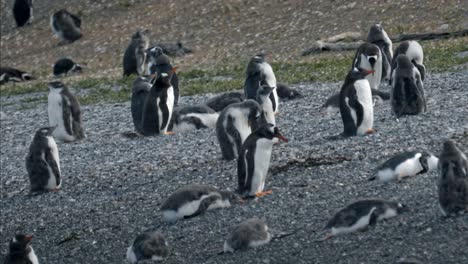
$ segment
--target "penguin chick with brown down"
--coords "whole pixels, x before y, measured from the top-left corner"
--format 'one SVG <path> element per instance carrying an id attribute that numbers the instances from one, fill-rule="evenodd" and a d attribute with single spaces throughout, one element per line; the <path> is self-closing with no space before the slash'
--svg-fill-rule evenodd
<path id="1" fill-rule="evenodd" d="M 138 76 L 134 81 L 132 87 L 131 106 L 131 110 L 132 118 L 134 126 L 136 132 L 142 134 L 142 129 L 141 127 L 142 123 L 142 118 L 144 105 L 147 97 L 150 92 L 152 86 L 150 82 L 151 82 L 150 76 Z"/>
<path id="2" fill-rule="evenodd" d="M 463 152 L 458 147 L 455 142 L 451 140 L 448 140 L 443 143 L 443 149 L 439 159 L 439 173 L 438 192 L 440 208 L 444 216 L 451 216 L 460 213 L 468 213 L 468 163 L 467 158 Z"/>
<path id="3" fill-rule="evenodd" d="M 77 16 L 71 13 L 64 9 L 62 9 L 54 13 L 51 17 L 51 27 L 53 32 L 57 37 L 61 39 L 61 43 L 58 45 L 64 44 L 71 43 L 81 38 L 82 37 L 81 28 L 81 19 Z"/>
<path id="4" fill-rule="evenodd" d="M 144 260 L 163 261 L 169 254 L 169 247 L 167 242 L 163 236 L 158 232 L 146 232 L 137 236 L 133 241 L 130 246 L 127 250 L 126 257 L 128 262 L 132 264 L 136 264 Z"/>
<path id="5" fill-rule="evenodd" d="M 224 253 L 232 253 L 237 250 L 243 250 L 256 247 L 262 246 L 269 243 L 273 236 L 269 233 L 267 224 L 264 221 L 257 218 L 252 218 L 242 222 L 238 225 L 234 227 L 226 241 L 224 243 L 223 249 Z"/>
<path id="6" fill-rule="evenodd" d="M 148 30 L 137 31 L 137 32 L 133 34 L 130 42 L 124 54 L 123 61 L 123 75 L 126 76 L 133 74 L 142 75 L 144 71 L 146 60 L 146 55 L 147 57 L 146 50 L 149 45 Z"/>
<path id="7" fill-rule="evenodd" d="M 6 264 L 39 264 L 38 259 L 31 245 L 33 236 L 31 235 L 18 234 L 13 237 L 9 244 L 9 250 L 7 255 L 3 263 Z"/>

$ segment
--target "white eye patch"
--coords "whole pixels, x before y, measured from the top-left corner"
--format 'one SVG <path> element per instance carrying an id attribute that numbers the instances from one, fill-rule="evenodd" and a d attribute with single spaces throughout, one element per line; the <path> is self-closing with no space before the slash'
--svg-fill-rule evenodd
<path id="1" fill-rule="evenodd" d="M 163 77 L 167 77 L 169 75 L 166 73 L 161 73 L 162 78 Z"/>

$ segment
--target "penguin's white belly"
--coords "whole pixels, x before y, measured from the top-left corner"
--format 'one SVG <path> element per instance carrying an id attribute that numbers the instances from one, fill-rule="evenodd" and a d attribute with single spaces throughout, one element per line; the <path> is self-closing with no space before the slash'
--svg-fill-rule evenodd
<path id="1" fill-rule="evenodd" d="M 162 123 L 162 112 L 160 111 L 157 113 L 161 112 L 161 117 L 159 125 L 160 125 L 162 134 L 163 133 L 166 133 L 169 123 L 170 119 L 171 120 L 174 104 L 174 93 L 173 88 L 171 85 L 167 90 L 167 98 L 166 102 L 168 111 L 167 123 L 166 123 L 165 127 L 161 127 Z"/>
<path id="2" fill-rule="evenodd" d="M 380 85 L 381 81 L 382 67 L 382 60 L 381 56 L 379 56 L 373 68 L 371 65 L 368 60 L 364 54 L 361 54 L 360 63 L 359 67 L 368 70 L 372 70 L 376 71 L 372 74 L 367 75 L 366 78 L 369 82 L 371 88 L 376 89 L 378 89 Z"/>
<path id="3" fill-rule="evenodd" d="M 138 260 L 135 254 L 133 248 L 133 244 L 132 246 L 128 247 L 126 255 L 127 261 L 128 261 L 133 264 L 136 263 L 137 263 Z"/>
<path id="4" fill-rule="evenodd" d="M 265 62 L 264 62 L 259 65 L 260 69 L 264 74 L 265 76 L 265 80 L 270 87 L 275 88 L 276 88 L 277 84 L 275 75 L 271 66 L 271 65 Z"/>
<path id="5" fill-rule="evenodd" d="M 229 200 L 222 200 L 221 198 L 219 199 L 218 199 L 207 208 L 207 210 L 212 210 L 220 208 L 226 208 L 231 206 Z"/>
<path id="6" fill-rule="evenodd" d="M 30 246 L 31 251 L 29 252 L 28 257 L 32 264 L 39 264 L 38 258 L 37 257 L 35 253 L 33 248 L 31 247 Z"/>
<path id="7" fill-rule="evenodd" d="M 336 227 L 332 227 L 331 230 L 332 235 L 336 235 L 344 233 L 350 233 L 361 229 L 369 225 L 370 221 L 370 218 L 373 212 L 373 211 L 377 208 L 373 207 L 368 214 L 362 217 L 351 226 Z"/>
<path id="8" fill-rule="evenodd" d="M 395 174 L 399 176 L 400 177 L 413 176 L 423 170 L 423 168 L 420 163 L 419 160 L 421 154 L 417 154 L 414 158 L 406 160 L 406 161 L 398 165 L 395 169 Z"/>
<path id="9" fill-rule="evenodd" d="M 275 125 L 276 125 L 275 117 L 271 100 L 269 98 L 265 98 L 265 99 L 262 105 L 262 110 L 263 108 L 265 118 L 268 124 L 269 123 Z"/>
<path id="10" fill-rule="evenodd" d="M 397 215 L 397 211 L 396 210 L 391 208 L 387 208 L 384 213 L 384 214 L 378 216 L 377 221 L 381 221 L 381 220 L 389 218 L 394 217 Z"/>
<path id="11" fill-rule="evenodd" d="M 266 244 L 270 242 L 271 240 L 271 234 L 269 233 L 267 233 L 267 237 L 263 240 L 253 240 L 249 242 L 249 247 L 253 247 L 252 248 L 261 246 Z"/>
<path id="12" fill-rule="evenodd" d="M 199 208 L 202 201 L 207 198 L 215 195 L 219 196 L 219 194 L 215 193 L 211 193 L 206 195 L 202 195 L 199 200 L 194 200 L 187 203 L 183 205 L 176 210 L 164 210 L 163 213 L 163 218 L 167 221 L 168 221 L 172 222 L 185 217 L 186 216 L 190 216 L 194 214 Z M 216 208 L 211 208 L 214 209 Z"/>
<path id="13" fill-rule="evenodd" d="M 48 96 L 48 106 L 49 126 L 57 126 L 53 132 L 53 136 L 57 139 L 61 141 L 73 141 L 75 138 L 71 135 L 67 133 L 65 126 L 64 120 L 63 111 L 62 107 L 67 107 L 62 104 L 62 96 L 58 93 L 50 92 Z M 72 123 L 71 116 L 70 117 L 70 124 Z"/>
<path id="14" fill-rule="evenodd" d="M 195 130 L 197 129 L 195 123 L 194 125 L 191 121 L 185 120 L 185 117 L 194 117 L 200 120 L 203 125 L 210 128 L 215 128 L 217 120 L 220 114 L 216 113 L 203 114 L 199 113 L 190 113 L 183 116 L 181 122 L 177 124 L 174 124 L 174 129 L 173 127 L 174 132 L 185 132 Z"/>
<path id="15" fill-rule="evenodd" d="M 279 108 L 279 98 L 277 94 L 277 88 L 275 87 L 272 91 L 273 96 L 275 101 L 276 108 L 274 110 L 275 113 L 277 113 Z"/>
<path id="16" fill-rule="evenodd" d="M 357 131 L 357 135 L 365 135 L 367 131 L 373 127 L 373 106 L 372 95 L 370 87 L 368 80 L 359 80 L 355 82 L 356 93 L 358 101 L 362 105 L 363 109 L 363 118 L 362 123 L 358 126 Z"/>
<path id="17" fill-rule="evenodd" d="M 259 139 L 256 143 L 256 148 L 254 158 L 254 170 L 251 182 L 250 195 L 255 195 L 255 193 L 263 191 L 265 184 L 265 180 L 268 172 L 270 161 L 272 149 L 273 142 L 271 140 L 263 139 Z"/>
<path id="18" fill-rule="evenodd" d="M 249 126 L 247 118 L 246 119 L 247 113 L 244 111 L 236 109 L 234 110 L 233 110 L 231 115 L 234 117 L 234 124 L 237 129 L 239 132 L 241 138 L 241 142 L 242 144 L 245 140 L 250 134 L 252 132 L 250 126 Z"/>
<path id="19" fill-rule="evenodd" d="M 418 64 L 422 65 L 424 57 L 422 48 L 418 42 L 414 41 L 411 41 L 410 40 L 408 49 L 405 55 L 409 57 L 411 61 L 412 60 L 413 60 Z"/>

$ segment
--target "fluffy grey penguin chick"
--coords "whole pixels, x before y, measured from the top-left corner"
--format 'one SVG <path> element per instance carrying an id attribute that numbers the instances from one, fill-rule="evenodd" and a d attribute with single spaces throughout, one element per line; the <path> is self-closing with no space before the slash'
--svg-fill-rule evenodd
<path id="1" fill-rule="evenodd" d="M 39 264 L 38 259 L 31 245 L 33 236 L 31 235 L 18 234 L 13 237 L 9 244 L 9 250 L 7 255 L 4 260 L 4 264 Z"/>
<path id="2" fill-rule="evenodd" d="M 212 109 L 217 112 L 221 112 L 223 110 L 228 106 L 235 103 L 239 103 L 245 100 L 245 97 L 243 93 L 237 92 L 227 92 L 212 97 L 207 100 L 205 104 Z"/>
<path id="3" fill-rule="evenodd" d="M 421 80 L 424 82 L 426 69 L 423 63 L 424 57 L 422 46 L 416 41 L 413 40 L 409 41 L 402 41 L 395 51 L 392 63 L 392 70 L 391 75 L 393 79 L 393 72 L 397 66 L 396 59 L 400 54 L 406 55 L 418 70 L 421 75 Z M 392 79 L 390 83 L 391 85 Z"/>
<path id="4" fill-rule="evenodd" d="M 146 51 L 149 45 L 148 30 L 137 31 L 137 32 L 133 34 L 130 42 L 124 54 L 123 61 L 123 75 L 127 76 L 131 74 L 135 74 L 140 75 L 144 73 L 144 69 L 146 61 L 146 55 L 147 57 Z"/>
<path id="5" fill-rule="evenodd" d="M 165 259 L 169 254 L 169 249 L 168 244 L 164 237 L 160 233 L 156 232 L 147 232 L 137 236 L 134 240 L 131 245 L 127 250 L 126 256 L 129 263 L 135 264 L 141 261 L 146 259 L 150 259 L 156 261 L 161 261 Z"/>
<path id="6" fill-rule="evenodd" d="M 257 218 L 252 218 L 245 221 L 234 227 L 228 238 L 224 243 L 224 252 L 226 253 L 230 252 L 232 253 L 237 250 L 243 250 L 252 247 L 258 247 L 266 244 L 270 242 L 272 237 L 268 230 L 268 227 L 265 222 Z"/>
<path id="7" fill-rule="evenodd" d="M 71 13 L 64 9 L 61 9 L 52 15 L 50 20 L 51 26 L 53 32 L 57 37 L 61 39 L 62 43 L 60 44 L 70 43 L 74 42 L 82 37 L 81 28 L 81 19 L 77 16 Z"/>
<path id="8" fill-rule="evenodd" d="M 147 97 L 150 92 L 152 86 L 150 82 L 151 82 L 150 76 L 138 76 L 134 81 L 132 87 L 131 108 L 132 118 L 134 125 L 136 133 L 142 133 L 142 127 L 141 129 L 142 122 L 142 118 L 144 105 Z"/>

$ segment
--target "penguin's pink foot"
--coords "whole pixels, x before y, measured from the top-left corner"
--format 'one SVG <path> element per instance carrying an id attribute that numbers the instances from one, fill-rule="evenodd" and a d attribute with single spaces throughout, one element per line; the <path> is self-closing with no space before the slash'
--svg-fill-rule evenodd
<path id="1" fill-rule="evenodd" d="M 52 192 L 58 192 L 61 190 L 59 188 L 55 188 L 50 190 Z"/>
<path id="2" fill-rule="evenodd" d="M 255 195 L 257 197 L 262 197 L 273 193 L 272 190 L 269 190 L 261 192 L 256 192 Z"/>
<path id="3" fill-rule="evenodd" d="M 327 233 L 326 236 L 318 240 L 319 241 L 325 241 L 330 239 L 334 236 L 330 233 Z"/>
<path id="4" fill-rule="evenodd" d="M 372 128 L 371 128 L 367 130 L 366 133 L 367 134 L 371 134 L 375 132 L 376 131 Z"/>
<path id="5" fill-rule="evenodd" d="M 275 116 L 279 116 L 281 114 L 279 112 L 275 112 L 274 114 Z"/>
<path id="6" fill-rule="evenodd" d="M 167 131 L 163 134 L 166 135 L 173 135 L 176 133 L 172 131 Z"/>

